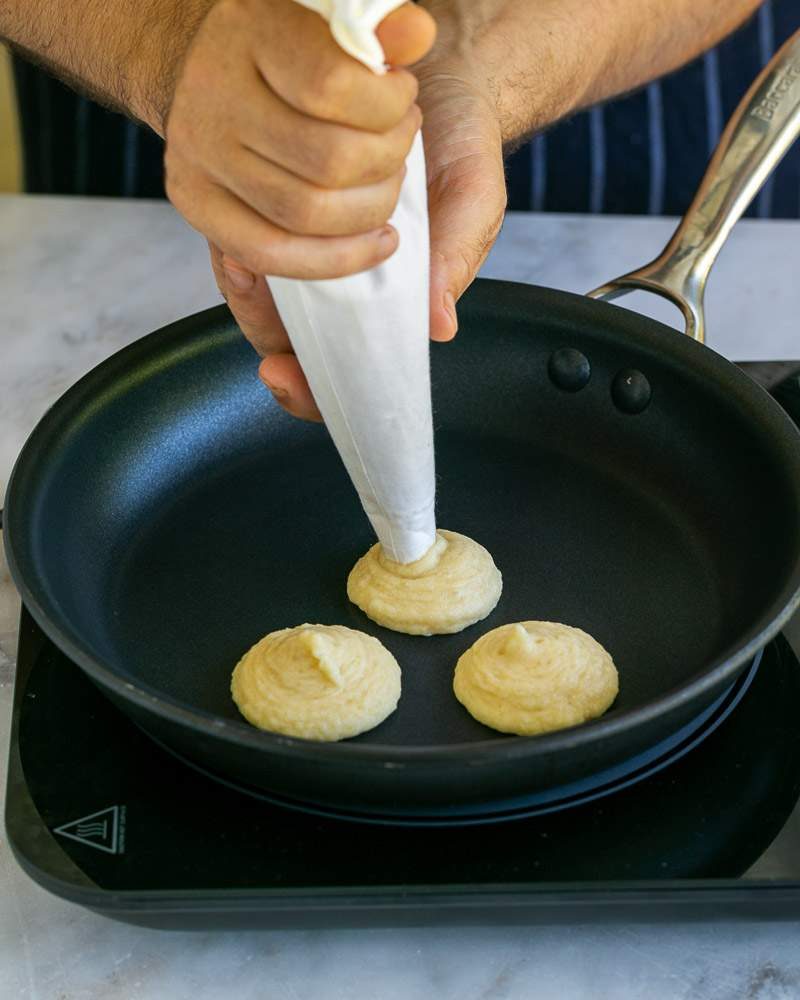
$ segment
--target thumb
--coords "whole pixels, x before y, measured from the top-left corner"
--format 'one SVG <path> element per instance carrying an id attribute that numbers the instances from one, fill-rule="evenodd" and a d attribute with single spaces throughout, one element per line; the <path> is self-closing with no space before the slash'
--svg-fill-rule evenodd
<path id="1" fill-rule="evenodd" d="M 478 150 L 471 163 L 468 159 L 461 160 L 429 185 L 430 237 L 431 243 L 430 290 L 430 335 L 433 340 L 445 341 L 454 338 L 458 328 L 456 304 L 476 276 L 501 228 L 506 204 L 506 190 L 501 152 L 485 154 Z"/>
<path id="2" fill-rule="evenodd" d="M 436 25 L 430 14 L 423 8 L 413 3 L 408 2 L 389 14 L 378 26 L 376 34 L 383 48 L 387 64 L 394 66 L 407 66 L 419 61 L 432 47 L 436 34 Z"/>

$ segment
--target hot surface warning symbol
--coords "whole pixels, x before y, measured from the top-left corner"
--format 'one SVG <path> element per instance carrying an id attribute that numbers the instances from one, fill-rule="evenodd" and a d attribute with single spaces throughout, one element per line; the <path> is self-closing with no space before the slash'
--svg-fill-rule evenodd
<path id="1" fill-rule="evenodd" d="M 115 805 L 85 816 L 55 828 L 53 832 L 60 835 L 101 851 L 112 854 L 121 854 L 124 850 L 124 836 L 125 806 Z"/>

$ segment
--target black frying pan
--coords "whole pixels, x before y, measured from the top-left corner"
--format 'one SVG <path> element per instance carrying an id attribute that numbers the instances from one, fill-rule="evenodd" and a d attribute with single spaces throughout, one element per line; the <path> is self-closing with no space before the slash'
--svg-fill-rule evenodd
<path id="1" fill-rule="evenodd" d="M 13 473 L 6 501 L 6 545 L 13 576 L 29 609 L 50 637 L 133 719 L 170 748 L 224 779 L 294 800 L 375 816 L 405 817 L 469 815 L 586 777 L 638 754 L 696 720 L 734 681 L 793 612 L 800 598 L 800 435 L 778 405 L 740 370 L 694 340 L 622 309 L 575 295 L 502 282 L 477 281 L 461 303 L 461 334 L 453 344 L 432 346 L 440 525 L 469 534 L 488 547 L 505 577 L 504 595 L 491 617 L 456 636 L 408 637 L 375 626 L 345 598 L 346 573 L 372 541 L 365 517 L 324 429 L 288 418 L 266 395 L 256 376 L 253 356 L 224 307 L 199 314 L 146 337 L 104 362 L 64 395 L 34 430 Z M 231 669 L 243 651 L 267 631 L 306 621 L 347 624 L 379 637 L 403 667 L 403 695 L 398 711 L 376 730 L 345 743 L 325 745 L 256 731 L 240 718 L 228 692 Z M 502 623 L 531 618 L 560 620 L 586 629 L 611 651 L 621 672 L 620 697 L 605 717 L 590 724 L 535 738 L 502 737 L 474 721 L 451 695 L 452 670 L 458 657 L 481 633 Z M 775 157 L 775 134 L 767 131 L 759 160 Z"/>

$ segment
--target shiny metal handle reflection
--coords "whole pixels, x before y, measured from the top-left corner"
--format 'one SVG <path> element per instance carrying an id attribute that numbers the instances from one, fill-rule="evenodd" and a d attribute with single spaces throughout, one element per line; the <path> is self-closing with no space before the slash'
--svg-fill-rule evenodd
<path id="1" fill-rule="evenodd" d="M 610 301 L 632 290 L 648 290 L 670 300 L 682 310 L 686 324 L 685 333 L 702 343 L 705 338 L 704 295 L 710 269 L 731 230 L 800 133 L 800 34 L 799 30 L 775 55 L 748 91 L 726 127 L 693 202 L 663 252 L 652 262 L 611 281 L 589 293 L 590 297 Z"/>

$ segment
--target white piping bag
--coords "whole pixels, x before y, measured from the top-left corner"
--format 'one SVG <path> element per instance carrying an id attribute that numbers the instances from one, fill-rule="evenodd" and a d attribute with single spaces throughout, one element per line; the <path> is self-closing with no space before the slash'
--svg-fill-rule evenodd
<path id="1" fill-rule="evenodd" d="M 406 564 L 419 558 L 435 543 L 435 479 L 429 362 L 429 246 L 426 179 L 422 138 L 418 133 L 406 162 L 408 170 L 391 222 L 399 233 L 399 248 L 389 260 L 367 271 L 340 279 L 304 281 L 271 276 L 267 279 L 279 312 L 320 411 L 379 540 L 390 559 Z M 329 20 L 332 34 L 343 49 L 377 73 L 385 72 L 384 55 L 374 29 L 402 0 L 296 0 Z"/>

